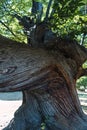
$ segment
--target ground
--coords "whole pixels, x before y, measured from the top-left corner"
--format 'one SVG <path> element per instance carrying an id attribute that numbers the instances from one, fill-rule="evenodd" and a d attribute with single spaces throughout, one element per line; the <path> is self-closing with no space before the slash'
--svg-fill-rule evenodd
<path id="1" fill-rule="evenodd" d="M 22 94 L 18 92 L 19 93 L 15 92 L 17 93 L 0 93 L 0 130 L 2 130 L 6 125 L 7 127 L 7 125 L 13 117 L 14 116 L 14 112 L 18 109 L 19 105 L 20 107 L 22 103 Z"/>
<path id="2" fill-rule="evenodd" d="M 0 93 L 0 130 L 2 130 L 6 125 L 7 127 L 7 125 L 13 117 L 14 113 L 18 108 L 19 107 L 21 106 L 22 102 L 22 94 L 20 92 L 16 93 L 18 92 L 14 93 Z M 86 112 L 87 114 L 87 92 L 83 92 L 79 91 L 78 92 L 81 103 L 82 106 L 85 113 Z"/>

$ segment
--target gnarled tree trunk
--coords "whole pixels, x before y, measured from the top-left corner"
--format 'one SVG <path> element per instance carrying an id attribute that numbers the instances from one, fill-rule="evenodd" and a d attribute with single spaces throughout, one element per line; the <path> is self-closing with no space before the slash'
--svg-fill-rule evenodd
<path id="1" fill-rule="evenodd" d="M 41 128 L 44 122 L 44 130 L 87 130 L 87 118 L 86 116 L 83 112 L 77 95 L 76 88 L 76 80 L 83 75 L 87 75 L 87 70 L 82 69 L 82 65 L 87 59 L 87 50 L 83 47 L 76 43 L 77 42 L 66 40 L 62 40 L 57 38 L 53 41 L 50 43 L 54 42 L 55 46 L 54 48 L 52 43 L 50 48 L 35 48 L 29 47 L 26 45 L 12 41 L 1 36 L 0 37 L 0 92 L 5 92 L 22 91 L 23 93 L 23 102 L 21 107 L 15 112 L 14 117 L 10 123 L 4 130 L 41 130 Z"/>

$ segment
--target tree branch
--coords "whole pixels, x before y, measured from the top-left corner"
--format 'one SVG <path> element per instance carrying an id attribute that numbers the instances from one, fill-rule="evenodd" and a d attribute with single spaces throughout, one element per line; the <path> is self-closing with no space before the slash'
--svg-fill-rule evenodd
<path id="1" fill-rule="evenodd" d="M 76 78 L 76 80 L 83 76 L 87 76 L 87 67 L 86 69 L 80 68 L 79 68 Z"/>
<path id="2" fill-rule="evenodd" d="M 47 6 L 46 16 L 44 20 L 47 21 L 48 19 L 49 14 L 51 5 L 52 4 L 52 0 L 49 0 L 48 7 Z"/>
<path id="3" fill-rule="evenodd" d="M 50 70 L 54 69 L 57 71 L 61 72 L 65 79 L 66 79 L 68 86 L 70 86 L 71 88 L 72 82 L 70 82 L 71 78 L 73 81 L 73 75 L 75 75 L 77 71 L 79 72 L 77 76 L 79 77 L 84 74 L 86 75 L 87 73 L 87 69 L 86 72 L 81 69 L 79 69 L 87 58 L 87 53 L 79 44 L 75 43 L 68 41 L 70 42 L 64 41 L 66 40 L 58 41 L 56 39 L 56 43 L 55 43 L 55 39 L 53 42 L 59 46 L 57 46 L 56 50 L 51 51 L 53 50 L 42 48 L 35 48 L 30 47 L 27 45 L 13 41 L 7 38 L 0 36 L 0 91 L 17 91 L 27 89 L 34 89 L 36 84 L 41 85 L 38 83 L 40 83 L 43 82 L 42 77 L 47 75 L 50 71 Z M 67 63 L 67 59 L 69 59 L 69 58 L 74 60 L 76 62 L 77 66 L 77 70 L 74 74 L 74 70 L 72 76 L 71 68 L 70 64 Z M 38 81 L 39 81 L 40 79 L 40 82 L 35 82 Z M 77 78 L 76 76 L 75 80 Z"/>
<path id="4" fill-rule="evenodd" d="M 16 37 L 16 36 L 10 28 L 0 20 L 0 23 L 6 27 L 4 28 L 7 28 L 12 34 L 13 35 Z"/>
<path id="5" fill-rule="evenodd" d="M 22 16 L 24 17 L 19 16 L 17 13 L 12 16 L 15 17 L 19 22 L 19 24 L 23 26 L 25 30 L 25 31 L 29 31 L 29 29 L 35 25 L 34 20 L 27 16 Z"/>
<path id="6" fill-rule="evenodd" d="M 83 69 L 82 72 L 81 76 L 87 76 L 87 68 L 85 69 Z"/>
<path id="7" fill-rule="evenodd" d="M 43 6 L 41 2 L 37 2 L 33 0 L 32 1 L 32 14 L 34 14 L 36 18 L 36 21 L 37 23 L 41 21 L 42 16 L 43 12 Z"/>

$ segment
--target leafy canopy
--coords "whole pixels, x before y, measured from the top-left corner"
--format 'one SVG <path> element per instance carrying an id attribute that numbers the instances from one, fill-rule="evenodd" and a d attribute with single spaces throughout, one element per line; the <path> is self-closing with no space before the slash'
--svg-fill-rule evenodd
<path id="1" fill-rule="evenodd" d="M 26 1 L 22 0 L 1 0 L 0 3 L 0 25 L 1 29 L 0 30 L 0 34 L 1 34 L 12 39 L 23 42 L 26 42 L 27 39 L 26 35 L 24 34 L 24 30 L 23 26 L 19 25 L 19 21 L 14 17 L 14 14 L 17 14 L 22 17 L 25 16 L 32 17 L 31 11 L 32 5 L 32 0 L 24 0 Z M 46 7 L 48 3 L 48 0 L 34 0 L 38 2 L 42 1 L 41 2 L 43 3 L 44 7 L 44 12 L 43 16 L 44 16 L 46 11 Z"/>
<path id="2" fill-rule="evenodd" d="M 81 36 L 82 34 L 86 35 L 87 33 L 87 1 L 85 0 L 61 0 L 63 1 L 59 0 L 57 1 L 55 1 L 54 4 L 53 9 L 54 7 L 54 12 L 52 21 L 53 29 L 57 34 L 59 36 L 66 38 L 76 39 L 81 40 Z"/>
<path id="3" fill-rule="evenodd" d="M 52 29 L 57 35 L 61 37 L 68 38 L 76 39 L 79 41 L 81 41 L 81 37 L 82 39 L 84 35 L 86 40 L 87 34 L 87 0 L 54 0 L 51 2 L 53 2 L 50 8 L 49 14 L 47 19 L 50 23 L 50 25 Z M 22 17 L 25 16 L 32 17 L 31 8 L 32 10 L 32 0 L 1 0 L 0 3 L 0 25 L 1 29 L 0 30 L 0 34 L 1 34 L 8 37 L 18 41 L 25 42 L 27 41 L 27 37 L 25 33 L 24 34 L 24 30 L 23 26 L 19 25 L 19 22 L 14 16 L 15 13 Z M 34 0 L 37 2 L 41 2 L 43 5 L 43 15 L 41 20 L 43 21 L 46 15 L 46 12 L 49 1 L 52 1 L 50 0 Z"/>

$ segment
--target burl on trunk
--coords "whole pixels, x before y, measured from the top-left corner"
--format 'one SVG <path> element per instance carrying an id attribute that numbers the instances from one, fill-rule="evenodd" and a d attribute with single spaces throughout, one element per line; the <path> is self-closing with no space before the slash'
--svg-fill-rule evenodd
<path id="1" fill-rule="evenodd" d="M 76 80 L 83 75 L 87 75 L 87 70 L 82 68 L 82 64 L 87 60 L 87 50 L 74 41 L 57 39 L 53 41 L 56 47 L 46 48 L 35 48 L 29 47 L 26 45 L 12 41 L 1 36 L 0 37 L 0 92 L 7 92 L 22 91 L 23 93 L 23 102 L 21 107 L 15 112 L 14 117 L 11 121 L 10 124 L 3 130 L 43 130 L 42 126 L 44 125 L 44 130 L 87 130 L 87 118 L 85 114 L 83 112 L 77 95 L 76 88 Z"/>

